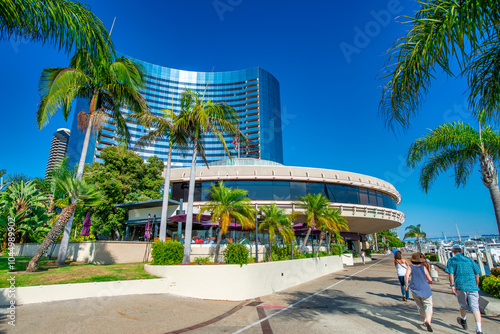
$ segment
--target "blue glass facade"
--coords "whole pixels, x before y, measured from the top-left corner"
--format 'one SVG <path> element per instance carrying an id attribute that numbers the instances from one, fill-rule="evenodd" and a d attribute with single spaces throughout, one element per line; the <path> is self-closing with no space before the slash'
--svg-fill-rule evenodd
<path id="1" fill-rule="evenodd" d="M 325 183 L 309 182 L 258 180 L 235 180 L 233 181 L 224 181 L 224 186 L 229 188 L 246 190 L 248 193 L 247 197 L 252 200 L 296 201 L 297 197 L 304 196 L 309 193 L 314 194 L 321 194 L 327 198 L 333 203 L 344 203 L 366 205 L 388 208 L 396 210 L 397 206 L 395 201 L 387 195 L 378 191 L 365 189 L 359 187 Z M 207 201 L 211 200 L 209 191 L 216 182 L 195 182 L 194 201 Z M 182 199 L 187 202 L 189 182 L 174 182 L 172 185 L 172 199 L 178 201 Z"/>
<path id="2" fill-rule="evenodd" d="M 240 118 L 240 129 L 246 136 L 248 140 L 248 146 L 239 147 L 239 153 L 235 149 L 232 136 L 225 138 L 232 157 L 242 157 L 259 158 L 283 163 L 282 131 L 281 124 L 280 90 L 278 81 L 268 72 L 258 67 L 236 71 L 222 72 L 196 72 L 173 69 L 136 60 L 144 66 L 147 72 L 146 87 L 142 93 L 150 105 L 152 113 L 161 116 L 163 109 L 168 109 L 178 112 L 180 108 L 180 94 L 187 88 L 205 95 L 205 99 L 215 102 L 225 102 L 236 110 Z M 141 136 L 147 133 L 147 129 L 139 125 L 129 123 L 129 129 L 131 136 L 131 148 L 145 159 L 155 155 L 163 161 L 167 161 L 168 151 L 168 141 L 159 141 L 147 147 L 137 148 L 133 146 Z M 90 162 L 94 156 L 99 160 L 99 153 L 103 148 L 116 144 L 114 133 L 114 124 L 110 122 L 104 126 L 95 150 L 89 150 Z M 218 140 L 214 137 L 207 137 L 205 144 L 205 153 L 208 162 L 227 159 L 227 154 Z M 192 151 L 180 152 L 174 150 L 172 157 L 172 167 L 183 167 L 190 166 Z M 197 164 L 203 165 L 202 157 L 198 157 Z M 121 112 L 128 113 L 127 109 Z"/>

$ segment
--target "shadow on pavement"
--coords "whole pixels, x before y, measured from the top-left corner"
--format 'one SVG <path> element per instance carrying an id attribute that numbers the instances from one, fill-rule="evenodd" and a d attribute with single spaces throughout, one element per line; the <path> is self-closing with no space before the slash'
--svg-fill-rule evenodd
<path id="1" fill-rule="evenodd" d="M 403 302 L 399 307 L 384 303 L 377 298 L 370 297 L 375 302 L 371 302 L 364 298 L 350 296 L 339 290 L 331 289 L 298 304 L 287 311 L 278 316 L 287 320 L 314 321 L 318 316 L 331 315 L 341 315 L 345 314 L 356 315 L 366 320 L 371 321 L 392 330 L 395 330 L 402 333 L 421 333 L 424 329 L 421 319 L 414 301 L 408 302 Z M 291 304 L 309 296 L 311 294 L 303 293 L 289 293 L 283 295 L 287 300 Z M 433 318 L 432 324 L 450 328 L 451 324 L 443 322 L 439 319 Z M 368 292 L 368 294 L 385 298 L 400 300 L 400 298 L 395 296 Z M 416 328 L 414 330 L 399 325 L 398 322 L 405 322 L 410 324 Z M 434 308 L 434 313 L 437 314 L 444 312 L 444 308 Z"/>

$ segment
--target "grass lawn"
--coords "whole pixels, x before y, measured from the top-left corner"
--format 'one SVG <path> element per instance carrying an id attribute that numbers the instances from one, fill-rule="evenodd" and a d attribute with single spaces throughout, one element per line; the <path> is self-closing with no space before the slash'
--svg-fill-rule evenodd
<path id="1" fill-rule="evenodd" d="M 124 280 L 149 279 L 159 278 L 149 274 L 144 271 L 144 263 L 137 263 L 106 265 L 101 265 L 85 264 L 74 262 L 66 262 L 67 266 L 61 267 L 55 266 L 56 260 L 54 259 L 48 260 L 44 259 L 40 260 L 40 264 L 37 272 L 33 273 L 25 273 L 24 271 L 32 257 L 16 257 L 15 264 L 16 279 L 16 287 L 59 284 L 93 282 L 98 282 Z M 0 256 L 0 288 L 6 288 L 9 284 L 8 278 L 13 275 L 9 272 L 8 265 L 8 261 L 6 256 Z"/>

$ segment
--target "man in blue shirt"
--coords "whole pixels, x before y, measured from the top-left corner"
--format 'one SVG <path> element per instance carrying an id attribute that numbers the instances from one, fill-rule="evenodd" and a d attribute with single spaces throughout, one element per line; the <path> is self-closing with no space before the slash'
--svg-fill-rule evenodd
<path id="1" fill-rule="evenodd" d="M 482 334 L 481 323 L 481 316 L 479 308 L 479 289 L 478 287 L 480 271 L 478 266 L 471 258 L 465 257 L 462 253 L 461 245 L 454 245 L 452 249 L 454 256 L 448 260 L 447 266 L 445 272 L 449 273 L 449 280 L 452 291 L 457 297 L 460 308 L 460 315 L 462 316 L 457 318 L 457 322 L 461 325 L 463 329 L 467 329 L 466 314 L 467 310 L 472 312 L 476 323 L 476 334 Z"/>

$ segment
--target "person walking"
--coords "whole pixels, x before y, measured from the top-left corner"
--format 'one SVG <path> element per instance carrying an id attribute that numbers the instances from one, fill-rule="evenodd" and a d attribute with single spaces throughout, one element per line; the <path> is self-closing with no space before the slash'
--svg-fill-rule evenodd
<path id="1" fill-rule="evenodd" d="M 365 264 L 365 257 L 366 255 L 364 250 L 362 248 L 360 255 L 360 256 L 362 260 L 363 264 Z"/>
<path id="2" fill-rule="evenodd" d="M 397 275 L 400 283 L 402 296 L 402 300 L 405 301 L 409 301 L 409 291 L 405 289 L 405 278 L 406 272 L 410 264 L 409 264 L 407 260 L 402 257 L 402 253 L 398 250 L 395 254 L 394 264 L 397 270 Z"/>
<path id="3" fill-rule="evenodd" d="M 423 260 L 423 264 L 425 268 L 426 268 L 429 273 L 430 273 L 431 269 L 430 265 L 426 259 L 424 254 L 423 253 L 419 253 L 420 258 Z M 432 281 L 428 281 L 429 284 L 433 284 L 433 282 Z"/>
<path id="4" fill-rule="evenodd" d="M 476 263 L 471 258 L 465 257 L 462 253 L 462 248 L 458 245 L 454 245 L 452 249 L 454 256 L 448 260 L 445 271 L 449 276 L 449 281 L 452 291 L 457 297 L 459 307 L 460 315 L 457 319 L 458 324 L 464 329 L 468 329 L 466 318 L 466 311 L 471 311 L 474 317 L 476 325 L 476 334 L 482 334 L 481 317 L 479 306 L 479 290 L 478 286 L 479 280 L 480 270 Z"/>
<path id="5" fill-rule="evenodd" d="M 410 261 L 411 263 L 406 272 L 405 277 L 405 290 L 411 290 L 413 298 L 418 306 L 419 312 L 424 323 L 423 323 L 429 332 L 434 332 L 431 326 L 432 312 L 433 314 L 432 292 L 428 283 L 427 280 L 432 281 L 430 274 L 422 264 L 423 262 L 418 253 L 413 253 Z"/>

